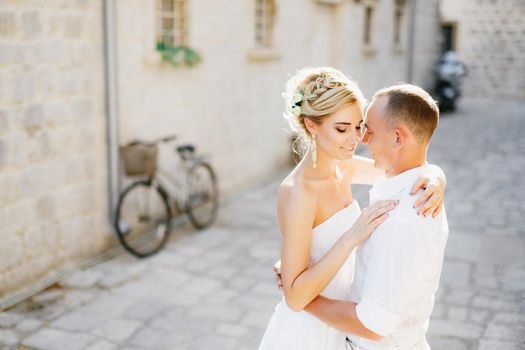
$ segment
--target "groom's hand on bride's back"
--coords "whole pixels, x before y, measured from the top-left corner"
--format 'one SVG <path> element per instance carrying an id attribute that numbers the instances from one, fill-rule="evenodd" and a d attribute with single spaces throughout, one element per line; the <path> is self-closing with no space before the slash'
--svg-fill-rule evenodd
<path id="1" fill-rule="evenodd" d="M 275 276 L 278 288 L 278 289 L 282 291 L 283 289 L 283 287 L 281 275 L 281 260 L 279 260 L 273 265 L 273 269 Z"/>

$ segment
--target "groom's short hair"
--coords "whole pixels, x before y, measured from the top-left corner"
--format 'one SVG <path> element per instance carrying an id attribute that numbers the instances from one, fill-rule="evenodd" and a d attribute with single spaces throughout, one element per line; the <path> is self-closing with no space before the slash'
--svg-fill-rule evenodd
<path id="1" fill-rule="evenodd" d="M 439 118 L 439 108 L 429 93 L 415 85 L 404 83 L 381 89 L 374 95 L 374 99 L 383 96 L 388 97 L 388 101 L 384 111 L 388 127 L 395 127 L 398 123 L 402 123 L 406 125 L 414 135 L 419 142 L 426 143 L 430 140 L 437 126 Z"/>

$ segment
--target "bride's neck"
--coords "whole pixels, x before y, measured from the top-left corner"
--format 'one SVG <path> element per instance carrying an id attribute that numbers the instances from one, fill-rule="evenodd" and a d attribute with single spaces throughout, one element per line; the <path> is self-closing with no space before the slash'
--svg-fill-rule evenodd
<path id="1" fill-rule="evenodd" d="M 310 147 L 301 161 L 305 176 L 312 179 L 318 179 L 337 178 L 339 173 L 338 168 L 340 161 L 330 156 L 318 149 L 317 151 L 316 168 L 313 167 L 312 153 L 312 149 Z"/>

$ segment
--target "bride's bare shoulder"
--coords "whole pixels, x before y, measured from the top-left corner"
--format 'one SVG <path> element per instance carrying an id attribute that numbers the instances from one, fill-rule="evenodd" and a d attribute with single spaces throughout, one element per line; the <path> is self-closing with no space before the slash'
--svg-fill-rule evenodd
<path id="1" fill-rule="evenodd" d="M 315 204 L 317 197 L 315 189 L 311 182 L 302 178 L 300 174 L 293 173 L 290 174 L 281 182 L 278 193 L 278 202 L 281 204 L 298 203 L 311 204 Z"/>
<path id="2" fill-rule="evenodd" d="M 303 179 L 289 175 L 281 184 L 279 188 L 277 202 L 277 211 L 281 233 L 290 232 L 302 232 L 305 227 L 312 227 L 315 216 L 318 201 L 316 193 L 308 182 Z"/>

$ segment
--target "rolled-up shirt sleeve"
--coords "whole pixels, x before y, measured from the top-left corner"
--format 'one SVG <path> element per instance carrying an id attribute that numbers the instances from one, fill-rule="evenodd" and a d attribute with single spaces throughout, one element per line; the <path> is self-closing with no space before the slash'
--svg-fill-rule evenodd
<path id="1" fill-rule="evenodd" d="M 420 247 L 420 241 L 422 234 L 413 224 L 402 220 L 390 219 L 381 224 L 371 236 L 372 249 L 368 258 L 369 264 L 363 287 L 362 297 L 356 308 L 357 317 L 366 328 L 382 336 L 387 336 L 393 332 L 400 320 L 401 315 L 417 292 L 420 279 L 420 267 L 424 262 Z"/>

